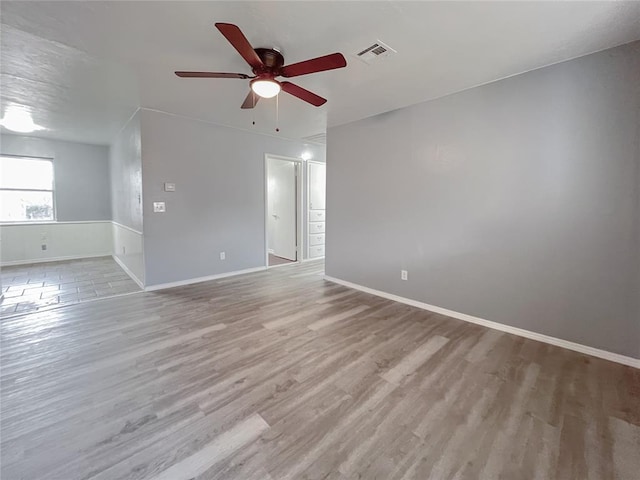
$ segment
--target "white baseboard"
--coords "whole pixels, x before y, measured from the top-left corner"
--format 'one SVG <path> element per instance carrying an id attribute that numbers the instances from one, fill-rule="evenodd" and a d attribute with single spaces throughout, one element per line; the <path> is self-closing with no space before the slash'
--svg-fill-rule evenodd
<path id="1" fill-rule="evenodd" d="M 2 227 L 21 226 L 32 226 L 55 225 L 71 225 L 84 224 L 107 223 L 112 223 L 112 220 L 86 220 L 82 221 L 33 221 L 11 222 L 3 222 Z"/>
<path id="2" fill-rule="evenodd" d="M 302 263 L 312 262 L 317 261 L 324 260 L 325 258 L 323 255 L 322 257 L 306 258 L 302 260 Z"/>
<path id="3" fill-rule="evenodd" d="M 229 272 L 203 277 L 196 278 L 161 284 L 151 285 L 145 287 L 145 291 L 153 291 L 188 285 L 234 276 L 257 272 L 266 270 L 266 266 L 256 267 L 242 270 Z"/>
<path id="4" fill-rule="evenodd" d="M 140 288 L 144 290 L 146 288 L 145 287 L 142 281 L 128 268 L 126 264 L 119 259 L 116 255 L 110 255 L 113 259 L 127 274 Z"/>
<path id="5" fill-rule="evenodd" d="M 363 286 L 325 275 L 324 279 L 328 281 L 384 298 L 433 312 L 493 329 L 549 344 L 618 363 L 640 369 L 640 359 L 630 357 L 561 339 L 519 328 L 487 320 L 470 315 L 450 310 Z"/>
<path id="6" fill-rule="evenodd" d="M 74 256 L 66 256 L 34 259 L 18 260 L 14 261 L 4 262 L 0 265 L 0 267 L 16 266 L 33 264 L 55 262 L 59 261 L 76 260 L 94 258 L 105 257 L 109 257 L 112 255 L 110 251 L 108 253 Z"/>
<path id="7" fill-rule="evenodd" d="M 270 265 L 265 268 L 268 269 L 272 269 L 277 268 L 290 266 L 294 265 L 298 265 L 302 262 L 298 261 L 296 261 L 294 262 L 286 263 L 274 265 Z"/>

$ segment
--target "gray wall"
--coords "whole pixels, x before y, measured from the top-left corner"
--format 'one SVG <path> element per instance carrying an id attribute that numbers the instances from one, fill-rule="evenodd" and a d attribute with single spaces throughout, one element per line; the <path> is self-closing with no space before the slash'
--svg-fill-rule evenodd
<path id="1" fill-rule="evenodd" d="M 140 113 L 138 110 L 123 127 L 111 144 L 110 153 L 110 165 L 112 208 L 112 218 L 115 223 L 113 227 L 113 249 L 115 258 L 141 283 L 145 285 L 143 240 L 142 189 L 142 162 Z"/>
<path id="2" fill-rule="evenodd" d="M 111 207 L 109 181 L 109 147 L 15 135 L 2 134 L 0 138 L 0 150 L 2 154 L 54 158 L 54 164 L 56 216 L 58 221 L 90 221 L 111 219 Z"/>
<path id="3" fill-rule="evenodd" d="M 503 80 L 440 99 L 329 129 L 327 151 L 328 174 L 327 275 L 445 308 L 629 356 L 640 358 L 640 203 L 640 127 L 640 42 L 631 44 Z M 409 281 L 400 281 L 400 269 L 409 270 Z"/>
<path id="4" fill-rule="evenodd" d="M 109 162 L 111 183 L 111 203 L 112 219 L 116 222 L 141 232 L 143 223 L 142 210 L 142 168 L 140 122 L 140 112 L 138 111 L 125 125 L 111 145 Z"/>
<path id="5" fill-rule="evenodd" d="M 196 278 L 261 266 L 265 265 L 264 154 L 268 153 L 298 158 L 304 150 L 312 151 L 315 159 L 324 161 L 324 148 L 279 138 L 214 125 L 181 117 L 143 109 L 141 113 L 144 205 L 144 242 L 146 281 L 147 286 Z M 153 201 L 165 201 L 167 211 L 163 214 L 153 213 Z M 163 191 L 164 182 L 176 183 L 176 192 L 168 193 Z M 226 251 L 226 261 L 221 261 L 218 254 L 222 251 Z"/>

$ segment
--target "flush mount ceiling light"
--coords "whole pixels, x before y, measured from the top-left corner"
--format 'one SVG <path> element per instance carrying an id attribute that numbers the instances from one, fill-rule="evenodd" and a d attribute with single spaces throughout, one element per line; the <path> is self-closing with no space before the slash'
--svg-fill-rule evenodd
<path id="1" fill-rule="evenodd" d="M 34 123 L 30 112 L 20 107 L 10 106 L 5 112 L 4 117 L 0 121 L 0 125 L 11 131 L 21 133 L 31 133 L 35 131 L 44 130 L 45 128 Z"/>
<path id="2" fill-rule="evenodd" d="M 275 80 L 271 78 L 260 78 L 260 77 L 251 81 L 250 85 L 253 92 L 257 95 L 263 98 L 271 98 L 277 95 L 281 90 L 280 83 Z"/>

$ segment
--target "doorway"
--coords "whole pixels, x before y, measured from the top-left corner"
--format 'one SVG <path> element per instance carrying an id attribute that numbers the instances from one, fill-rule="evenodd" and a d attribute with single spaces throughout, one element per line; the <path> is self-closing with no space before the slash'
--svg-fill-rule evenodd
<path id="1" fill-rule="evenodd" d="M 266 154 L 265 159 L 265 187 L 266 197 L 265 201 L 266 257 L 266 267 L 280 266 L 299 262 L 301 258 L 301 228 L 302 198 L 301 167 L 302 161 L 297 159 Z"/>

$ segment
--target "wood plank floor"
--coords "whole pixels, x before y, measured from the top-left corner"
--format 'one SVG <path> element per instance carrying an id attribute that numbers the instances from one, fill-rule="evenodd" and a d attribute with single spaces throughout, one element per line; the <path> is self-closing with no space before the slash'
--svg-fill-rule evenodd
<path id="1" fill-rule="evenodd" d="M 549 479 L 638 480 L 640 469 L 640 371 L 388 301 L 322 280 L 322 263 L 312 262 L 193 286 L 72 305 L 1 321 L 1 479 L 54 479 L 58 480 L 149 479 L 159 480 L 252 479 Z"/>

